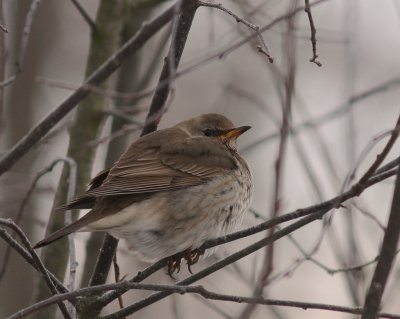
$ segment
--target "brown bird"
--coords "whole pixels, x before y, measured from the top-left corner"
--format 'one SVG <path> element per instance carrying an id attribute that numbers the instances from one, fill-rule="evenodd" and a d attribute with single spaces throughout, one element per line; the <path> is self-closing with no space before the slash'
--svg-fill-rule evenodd
<path id="1" fill-rule="evenodd" d="M 221 115 L 212 113 L 199 116 L 180 123 L 170 128 L 157 131 L 142 137 L 132 144 L 111 169 L 104 170 L 91 180 L 87 191 L 63 207 L 65 209 L 92 209 L 87 214 L 69 225 L 55 232 L 36 244 L 33 248 L 39 248 L 73 232 L 80 231 L 105 231 L 117 238 L 125 239 L 129 250 L 138 255 L 144 261 L 156 261 L 186 250 L 189 254 L 187 259 L 189 265 L 197 261 L 199 254 L 193 254 L 206 240 L 222 236 L 232 231 L 241 220 L 250 203 L 253 191 L 252 177 L 246 162 L 236 151 L 236 138 L 251 127 L 247 126 L 235 127 L 229 119 Z M 179 262 L 174 264 L 169 264 L 169 273 L 179 267 Z"/>

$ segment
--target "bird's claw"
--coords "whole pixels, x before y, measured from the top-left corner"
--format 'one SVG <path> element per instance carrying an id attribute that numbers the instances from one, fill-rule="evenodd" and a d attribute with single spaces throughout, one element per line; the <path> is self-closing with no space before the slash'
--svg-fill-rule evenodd
<path id="1" fill-rule="evenodd" d="M 174 277 L 172 276 L 175 272 L 178 273 L 179 273 L 180 269 L 181 259 L 182 258 L 175 255 L 168 258 L 168 274 L 170 277 L 174 279 Z"/>
<path id="2" fill-rule="evenodd" d="M 185 251 L 185 255 L 183 257 L 187 262 L 188 271 L 192 274 L 193 274 L 191 267 L 193 265 L 197 263 L 202 255 L 204 254 L 205 250 L 201 248 L 198 248 L 193 250 L 190 248 Z M 172 275 L 176 272 L 178 274 L 180 270 L 181 258 L 182 260 L 181 253 L 169 257 L 168 262 L 168 274 L 171 278 L 175 278 Z"/>

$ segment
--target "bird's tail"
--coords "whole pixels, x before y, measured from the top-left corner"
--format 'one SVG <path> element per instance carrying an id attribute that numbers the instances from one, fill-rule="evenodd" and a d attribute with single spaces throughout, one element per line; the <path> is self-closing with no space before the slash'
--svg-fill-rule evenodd
<path id="1" fill-rule="evenodd" d="M 87 218 L 92 214 L 88 214 L 70 224 L 62 228 L 51 234 L 47 237 L 37 243 L 33 246 L 34 249 L 42 247 L 47 245 L 61 238 L 79 230 L 84 226 L 91 222 L 91 218 Z"/>

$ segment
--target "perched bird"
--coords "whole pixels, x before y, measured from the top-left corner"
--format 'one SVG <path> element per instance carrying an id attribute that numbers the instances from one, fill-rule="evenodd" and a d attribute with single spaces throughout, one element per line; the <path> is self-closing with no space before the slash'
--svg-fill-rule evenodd
<path id="1" fill-rule="evenodd" d="M 172 127 L 154 132 L 142 137 L 132 144 L 111 169 L 104 170 L 91 180 L 87 191 L 63 207 L 65 209 L 91 209 L 87 214 L 69 225 L 55 232 L 36 244 L 33 248 L 39 248 L 73 232 L 80 231 L 105 231 L 117 238 L 126 240 L 128 249 L 145 261 L 156 261 L 184 251 L 189 251 L 188 263 L 192 264 L 197 261 L 199 254 L 191 254 L 207 240 L 222 236 L 232 231 L 236 225 L 240 223 L 245 212 L 249 206 L 253 191 L 252 176 L 246 163 L 236 150 L 236 138 L 251 127 L 247 126 L 235 127 L 229 119 L 219 114 L 212 113 L 202 115 L 182 122 Z M 169 272 L 173 271 L 180 265 L 169 264 Z"/>

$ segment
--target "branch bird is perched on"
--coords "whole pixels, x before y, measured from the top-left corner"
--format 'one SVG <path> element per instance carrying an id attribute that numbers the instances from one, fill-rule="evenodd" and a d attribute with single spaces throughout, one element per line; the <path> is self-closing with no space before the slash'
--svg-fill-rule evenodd
<path id="1" fill-rule="evenodd" d="M 106 231 L 116 238 L 125 239 L 130 250 L 146 261 L 156 261 L 183 251 L 187 251 L 188 266 L 197 261 L 200 252 L 196 251 L 206 240 L 222 236 L 232 231 L 241 220 L 250 203 L 253 191 L 252 178 L 248 166 L 236 149 L 236 138 L 250 128 L 249 126 L 234 127 L 233 122 L 221 115 L 212 113 L 202 115 L 177 124 L 173 127 L 157 131 L 142 137 L 132 144 L 111 169 L 104 170 L 92 179 L 86 192 L 63 207 L 65 209 L 92 209 L 87 214 L 69 225 L 55 232 L 36 244 L 35 249 L 44 246 L 75 231 Z M 169 274 L 179 267 L 179 261 L 171 259 L 169 266 Z"/>

